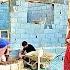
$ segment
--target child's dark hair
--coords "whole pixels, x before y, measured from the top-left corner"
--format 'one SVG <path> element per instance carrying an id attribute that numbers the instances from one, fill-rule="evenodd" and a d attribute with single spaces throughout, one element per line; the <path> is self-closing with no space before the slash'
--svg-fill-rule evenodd
<path id="1" fill-rule="evenodd" d="M 27 44 L 26 40 L 25 42 L 24 40 L 22 43 L 22 46 L 26 46 Z"/>

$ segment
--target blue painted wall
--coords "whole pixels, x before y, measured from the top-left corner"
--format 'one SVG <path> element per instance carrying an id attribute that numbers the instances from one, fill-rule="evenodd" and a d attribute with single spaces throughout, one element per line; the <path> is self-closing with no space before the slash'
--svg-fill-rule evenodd
<path id="1" fill-rule="evenodd" d="M 45 21 L 46 19 L 46 23 L 52 24 L 51 23 L 50 21 L 53 21 L 54 16 L 53 18 L 53 16 L 54 12 L 53 14 L 54 8 L 52 5 L 53 4 L 48 4 L 34 3 L 30 3 L 28 4 L 28 8 L 27 17 L 28 23 L 32 23 L 34 21 L 38 20 Z M 48 15 L 48 13 L 49 13 L 49 14 Z"/>
<path id="2" fill-rule="evenodd" d="M 7 29 L 9 29 L 9 4 L 7 3 L 3 3 L 1 4 L 0 2 L 0 30 Z"/>
<path id="3" fill-rule="evenodd" d="M 15 12 L 12 12 L 10 16 L 11 16 L 11 44 L 12 42 L 11 46 L 15 49 L 20 48 L 21 44 L 22 41 L 25 40 L 29 43 L 33 44 L 35 47 L 59 47 L 57 46 L 64 47 L 65 45 L 65 38 L 67 23 L 67 8 L 68 6 L 64 4 L 56 4 L 55 2 L 53 10 L 52 8 L 52 4 L 34 4 L 36 3 L 30 4 L 31 3 L 21 1 L 21 3 L 18 2 L 18 5 L 20 6 L 14 6 L 16 10 Z M 48 22 L 43 23 L 39 24 L 35 24 L 31 21 L 34 19 L 37 19 L 38 17 L 38 20 L 40 16 L 43 17 L 44 17 L 48 18 Z M 50 17 L 52 13 L 53 15 L 52 14 L 53 20 L 52 18 L 51 23 L 50 25 L 50 21 L 49 17 Z M 36 14 L 35 10 L 36 12 L 37 10 L 37 14 L 39 9 L 39 14 L 40 14 L 40 12 L 44 15 L 37 15 Z M 44 14 L 43 12 L 45 9 L 45 11 L 48 11 Z M 48 16 L 45 15 L 46 13 Z M 42 8 L 44 10 L 42 11 Z"/>

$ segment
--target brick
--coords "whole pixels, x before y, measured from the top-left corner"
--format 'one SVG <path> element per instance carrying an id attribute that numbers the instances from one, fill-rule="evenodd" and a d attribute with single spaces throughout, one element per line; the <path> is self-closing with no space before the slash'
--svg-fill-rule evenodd
<path id="1" fill-rule="evenodd" d="M 19 6 L 21 5 L 21 1 L 16 1 L 16 5 Z"/>
<path id="2" fill-rule="evenodd" d="M 10 19 L 11 23 L 16 23 L 17 22 L 17 18 L 12 18 Z"/>

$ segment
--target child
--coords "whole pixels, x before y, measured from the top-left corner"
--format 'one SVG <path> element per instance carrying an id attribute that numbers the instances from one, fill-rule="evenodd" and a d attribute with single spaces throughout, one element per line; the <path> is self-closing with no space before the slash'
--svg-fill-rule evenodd
<path id="1" fill-rule="evenodd" d="M 36 51 L 36 49 L 32 46 L 34 45 L 29 44 L 25 41 L 23 41 L 22 44 L 23 49 L 19 54 L 20 59 L 21 58 L 25 56 L 25 54 L 31 52 L 32 51 Z"/>
<path id="2" fill-rule="evenodd" d="M 7 40 L 0 38 L 0 63 L 1 61 L 6 62 L 6 60 L 5 53 L 8 47 L 6 47 L 10 44 L 9 43 Z M 7 50 L 7 52 L 8 52 L 8 51 Z"/>

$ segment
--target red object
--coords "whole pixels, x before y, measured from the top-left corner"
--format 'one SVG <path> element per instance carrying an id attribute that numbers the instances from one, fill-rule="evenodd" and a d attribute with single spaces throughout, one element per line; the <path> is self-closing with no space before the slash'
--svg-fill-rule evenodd
<path id="1" fill-rule="evenodd" d="M 69 43 L 66 41 L 66 44 L 67 48 L 65 53 L 64 62 L 64 70 L 70 70 L 70 43 Z M 70 31 L 69 31 L 66 39 L 67 40 L 68 39 L 70 39 Z"/>

